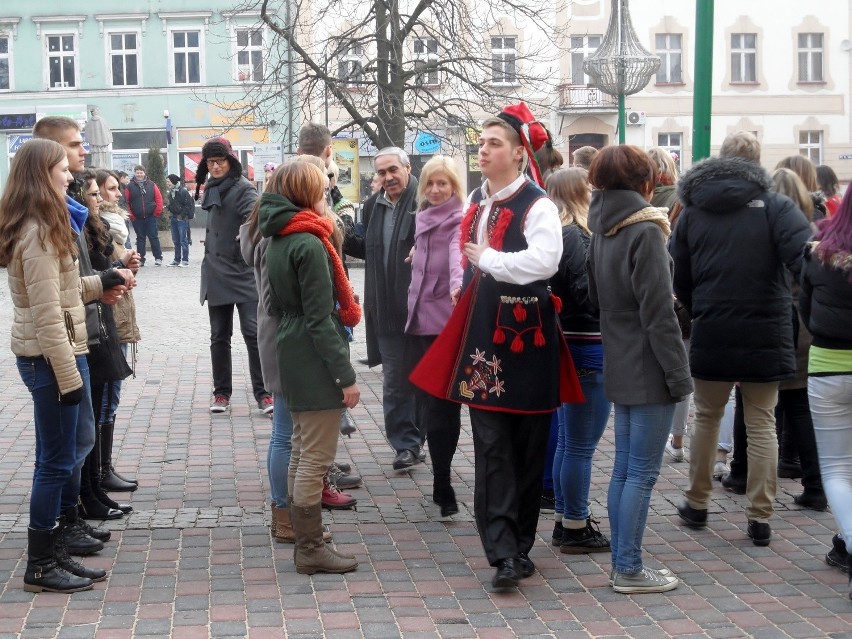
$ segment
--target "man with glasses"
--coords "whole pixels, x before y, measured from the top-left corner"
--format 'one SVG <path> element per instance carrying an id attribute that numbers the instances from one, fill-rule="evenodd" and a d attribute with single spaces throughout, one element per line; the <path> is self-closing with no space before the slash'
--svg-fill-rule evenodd
<path id="1" fill-rule="evenodd" d="M 129 217 L 133 224 L 137 240 L 137 251 L 140 256 L 140 265 L 144 267 L 146 259 L 146 239 L 150 240 L 152 253 L 154 254 L 156 267 L 162 265 L 163 257 L 158 235 L 157 220 L 163 212 L 163 202 L 162 195 L 157 185 L 147 177 L 144 166 L 138 165 L 134 169 L 134 179 L 129 182 L 125 189 L 125 196 L 128 207 Z"/>
<path id="2" fill-rule="evenodd" d="M 265 414 L 272 415 L 274 402 L 264 387 L 257 341 L 257 306 L 258 298 L 253 269 L 243 261 L 238 240 L 239 230 L 250 214 L 258 197 L 256 189 L 242 174 L 242 167 L 227 139 L 219 137 L 208 140 L 202 148 L 202 160 L 197 169 L 195 199 L 199 198 L 201 185 L 205 184 L 201 206 L 207 213 L 205 248 L 201 269 L 200 302 L 207 302 L 211 329 L 211 353 L 213 380 L 213 397 L 210 407 L 211 414 L 223 413 L 229 410 L 232 387 L 231 337 L 233 332 L 233 316 L 235 306 L 239 315 L 240 327 L 248 352 L 252 390 L 259 409 Z"/>

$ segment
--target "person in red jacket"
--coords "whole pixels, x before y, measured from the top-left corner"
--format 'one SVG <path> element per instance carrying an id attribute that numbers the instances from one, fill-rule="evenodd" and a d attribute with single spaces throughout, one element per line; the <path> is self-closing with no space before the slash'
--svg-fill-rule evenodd
<path id="1" fill-rule="evenodd" d="M 129 182 L 124 190 L 130 219 L 133 224 L 137 240 L 137 251 L 140 256 L 140 266 L 145 266 L 146 238 L 150 240 L 151 248 L 155 258 L 155 266 L 162 266 L 163 257 L 158 236 L 157 221 L 163 210 L 163 201 L 161 193 L 157 185 L 147 177 L 146 172 L 143 166 L 137 165 L 134 170 L 134 179 Z"/>

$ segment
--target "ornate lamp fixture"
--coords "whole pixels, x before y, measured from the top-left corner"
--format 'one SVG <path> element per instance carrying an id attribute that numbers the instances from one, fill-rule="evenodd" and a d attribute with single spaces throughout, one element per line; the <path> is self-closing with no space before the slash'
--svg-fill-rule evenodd
<path id="1" fill-rule="evenodd" d="M 625 143 L 625 114 L 624 97 L 641 91 L 648 83 L 660 66 L 660 59 L 652 54 L 643 47 L 632 25 L 627 0 L 611 0 L 611 14 L 607 31 L 598 50 L 584 61 L 584 71 L 593 80 L 593 84 L 603 92 L 618 98 L 618 118 L 619 144 Z"/>

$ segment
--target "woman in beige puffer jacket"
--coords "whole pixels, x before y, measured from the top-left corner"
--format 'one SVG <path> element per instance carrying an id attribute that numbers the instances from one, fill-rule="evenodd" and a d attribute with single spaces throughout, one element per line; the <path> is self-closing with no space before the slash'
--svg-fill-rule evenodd
<path id="1" fill-rule="evenodd" d="M 14 310 L 11 344 L 21 378 L 33 397 L 37 457 L 31 494 L 28 539 L 28 562 L 24 578 L 25 590 L 71 592 L 92 588 L 93 579 L 105 579 L 105 571 L 91 570 L 68 557 L 63 542 L 55 546 L 56 537 L 64 534 L 73 516 L 61 516 L 63 505 L 73 510 L 74 522 L 82 462 L 94 443 L 94 428 L 86 364 L 87 338 L 83 303 L 102 297 L 108 288 L 113 296 L 125 288 L 125 276 L 113 269 L 92 277 L 80 278 L 75 241 L 87 216 L 86 209 L 64 199 L 65 188 L 71 180 L 65 148 L 49 140 L 35 139 L 22 146 L 14 160 L 0 204 L 0 266 L 6 267 Z"/>

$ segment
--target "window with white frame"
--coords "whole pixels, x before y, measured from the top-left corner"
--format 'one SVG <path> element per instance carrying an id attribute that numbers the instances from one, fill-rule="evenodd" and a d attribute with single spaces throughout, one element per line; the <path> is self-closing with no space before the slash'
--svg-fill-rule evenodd
<path id="1" fill-rule="evenodd" d="M 662 33 L 655 36 L 656 54 L 660 59 L 661 63 L 657 72 L 656 81 L 657 84 L 682 84 L 682 34 L 666 33 Z"/>
<path id="2" fill-rule="evenodd" d="M 48 89 L 76 88 L 77 84 L 76 74 L 77 66 L 77 57 L 76 36 L 72 34 L 56 34 L 54 35 L 47 35 L 45 39 L 47 51 L 48 83 Z"/>
<path id="3" fill-rule="evenodd" d="M 590 79 L 584 72 L 583 66 L 585 59 L 592 55 L 600 46 L 602 39 L 602 35 L 585 35 L 583 36 L 571 36 L 570 40 L 571 60 L 571 84 L 576 85 L 590 85 Z"/>
<path id="4" fill-rule="evenodd" d="M 259 28 L 236 28 L 237 61 L 237 82 L 262 82 L 264 78 L 264 57 L 263 30 Z"/>
<path id="5" fill-rule="evenodd" d="M 517 84 L 517 68 L 516 64 L 517 60 L 516 37 L 512 36 L 493 36 L 491 40 L 492 76 L 492 83 L 497 84 Z"/>
<path id="6" fill-rule="evenodd" d="M 679 170 L 682 169 L 682 133 L 678 132 L 664 132 L 658 134 L 658 146 L 666 150 L 672 155 Z"/>
<path id="7" fill-rule="evenodd" d="M 416 77 L 416 83 L 419 85 L 436 85 L 440 84 L 439 70 L 436 67 L 439 60 L 438 51 L 438 38 L 416 38 L 414 44 L 415 66 L 419 69 L 424 69 Z"/>
<path id="8" fill-rule="evenodd" d="M 824 81 L 823 70 L 823 50 L 824 34 L 820 33 L 800 33 L 798 36 L 798 81 L 803 83 L 812 82 L 820 83 Z"/>
<path id="9" fill-rule="evenodd" d="M 822 164 L 823 146 L 823 131 L 819 130 L 799 131 L 799 153 L 812 161 L 816 165 Z"/>
<path id="10" fill-rule="evenodd" d="M 364 83 L 363 61 L 363 48 L 361 43 L 353 40 L 349 40 L 341 43 L 341 56 L 338 62 L 338 79 L 343 83 L 347 85 L 354 86 L 360 85 Z"/>
<path id="11" fill-rule="evenodd" d="M 202 43 L 200 30 L 176 30 L 171 32 L 171 42 L 173 66 L 173 74 L 174 84 L 201 84 L 201 71 Z"/>
<path id="12" fill-rule="evenodd" d="M 731 35 L 731 83 L 757 83 L 757 66 L 756 62 L 757 50 L 756 45 L 757 39 L 757 35 L 752 33 L 735 33 Z"/>
<path id="13" fill-rule="evenodd" d="M 140 38 L 136 32 L 126 33 L 113 32 L 108 34 L 111 82 L 114 87 L 139 86 L 139 63 L 140 57 L 139 52 Z"/>
<path id="14" fill-rule="evenodd" d="M 11 43 L 9 35 L 0 35 L 0 91 L 11 90 Z"/>

